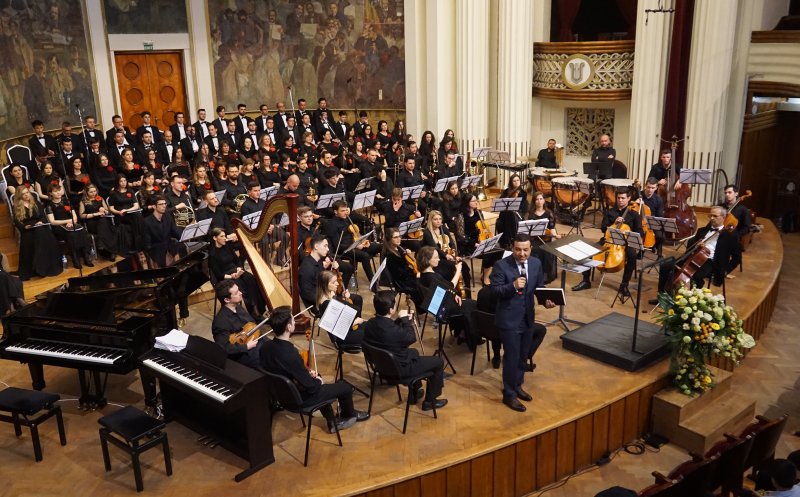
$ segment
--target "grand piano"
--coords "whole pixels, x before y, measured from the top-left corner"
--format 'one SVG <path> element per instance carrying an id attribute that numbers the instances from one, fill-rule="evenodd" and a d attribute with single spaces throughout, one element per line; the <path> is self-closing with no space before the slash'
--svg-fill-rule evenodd
<path id="1" fill-rule="evenodd" d="M 3 318 L 4 333 L 0 343 L 0 358 L 28 363 L 33 389 L 43 389 L 45 385 L 43 364 L 77 369 L 80 385 L 80 406 L 87 408 L 98 408 L 106 405 L 105 390 L 108 373 L 126 374 L 139 367 L 138 358 L 153 346 L 154 337 L 165 333 L 176 326 L 175 307 L 179 300 L 198 288 L 208 279 L 205 267 L 206 252 L 197 250 L 168 268 L 126 271 L 127 260 L 86 277 L 70 278 L 65 286 L 38 296 L 35 302 Z M 142 374 L 146 404 L 154 407 L 156 394 L 152 375 Z"/>

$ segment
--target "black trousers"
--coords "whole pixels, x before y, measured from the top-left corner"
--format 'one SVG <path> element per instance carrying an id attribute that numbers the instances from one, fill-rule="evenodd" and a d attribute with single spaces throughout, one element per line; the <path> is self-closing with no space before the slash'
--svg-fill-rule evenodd
<path id="1" fill-rule="evenodd" d="M 672 281 L 677 270 L 677 268 L 674 262 L 670 264 L 661 264 L 659 271 L 659 275 L 658 288 L 659 292 L 666 291 L 670 288 Z M 705 279 L 711 277 L 713 273 L 713 263 L 709 260 L 704 263 L 694 274 L 690 280 L 698 287 L 702 287 L 705 283 Z"/>
<path id="2" fill-rule="evenodd" d="M 320 389 L 313 395 L 307 396 L 303 396 L 303 401 L 302 405 L 306 407 L 325 400 L 329 400 L 338 399 L 339 405 L 340 417 L 349 418 L 355 415 L 355 410 L 353 404 L 352 395 L 353 387 L 345 381 L 341 380 L 334 383 L 321 385 Z M 334 418 L 334 414 L 330 405 L 321 409 L 323 416 L 331 422 Z"/>
<path id="3" fill-rule="evenodd" d="M 431 402 L 438 398 L 441 394 L 443 389 L 444 375 L 444 362 L 440 357 L 420 356 L 413 360 L 412 364 L 403 371 L 404 375 L 413 376 L 432 371 L 433 375 L 428 383 L 428 387 L 425 393 L 425 401 Z"/>
<path id="4" fill-rule="evenodd" d="M 368 280 L 371 280 L 374 275 L 370 262 L 371 262 L 372 258 L 382 250 L 381 244 L 371 243 L 369 246 L 363 249 L 355 249 L 344 256 L 344 258 L 351 260 L 355 266 L 360 263 Z"/>

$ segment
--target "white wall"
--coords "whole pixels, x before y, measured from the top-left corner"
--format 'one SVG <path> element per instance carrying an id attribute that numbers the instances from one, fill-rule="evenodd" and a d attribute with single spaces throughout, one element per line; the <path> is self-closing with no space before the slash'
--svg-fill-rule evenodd
<path id="1" fill-rule="evenodd" d="M 615 113 L 614 121 L 613 144 L 617 151 L 619 160 L 627 164 L 629 143 L 630 121 L 630 101 L 601 102 L 593 101 L 572 101 L 545 99 L 534 97 L 532 102 L 533 114 L 533 120 L 531 154 L 536 155 L 539 149 L 546 147 L 546 143 L 549 138 L 554 138 L 563 145 L 566 141 L 566 108 L 609 108 L 614 109 Z M 564 163 L 566 168 L 581 171 L 583 163 L 588 161 L 589 156 L 575 156 L 565 155 Z"/>

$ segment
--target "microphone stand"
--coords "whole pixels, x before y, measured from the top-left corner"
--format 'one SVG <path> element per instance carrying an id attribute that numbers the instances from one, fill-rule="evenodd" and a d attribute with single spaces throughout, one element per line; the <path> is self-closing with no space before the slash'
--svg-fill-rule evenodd
<path id="1" fill-rule="evenodd" d="M 86 157 L 88 162 L 89 145 L 88 138 L 85 128 L 84 123 L 82 112 L 79 104 L 75 104 L 75 105 L 81 126 L 81 133 L 83 136 L 84 141 L 84 145 L 86 149 Z"/>

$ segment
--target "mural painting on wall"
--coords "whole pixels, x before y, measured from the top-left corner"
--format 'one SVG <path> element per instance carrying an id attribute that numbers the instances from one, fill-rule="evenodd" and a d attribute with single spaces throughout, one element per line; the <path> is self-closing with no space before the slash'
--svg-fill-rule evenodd
<path id="1" fill-rule="evenodd" d="M 89 52 L 80 4 L 74 1 L 58 0 L 35 2 L 20 0 L 0 0 L 0 50 L 3 54 L 0 63 L 0 137 L 10 137 L 32 132 L 30 122 L 35 119 L 43 120 L 47 129 L 60 128 L 61 122 L 67 120 L 74 123 L 79 121 L 75 106 L 79 104 L 84 114 L 96 115 L 95 99 L 92 87 L 92 78 L 88 57 Z"/>
<path id="2" fill-rule="evenodd" d="M 183 0 L 104 0 L 104 8 L 108 34 L 157 33 L 184 33 L 188 32 L 186 5 Z"/>
<path id="3" fill-rule="evenodd" d="M 305 98 L 312 109 L 319 97 L 325 97 L 332 108 L 368 108 L 405 109 L 405 73 L 402 0 L 341 0 L 337 1 L 247 0 L 209 0 L 208 5 L 217 103 L 233 109 L 240 102 L 254 109 L 264 102 L 273 109 L 277 101 L 285 101 L 290 109 L 287 87 L 291 86 L 294 99 Z"/>

